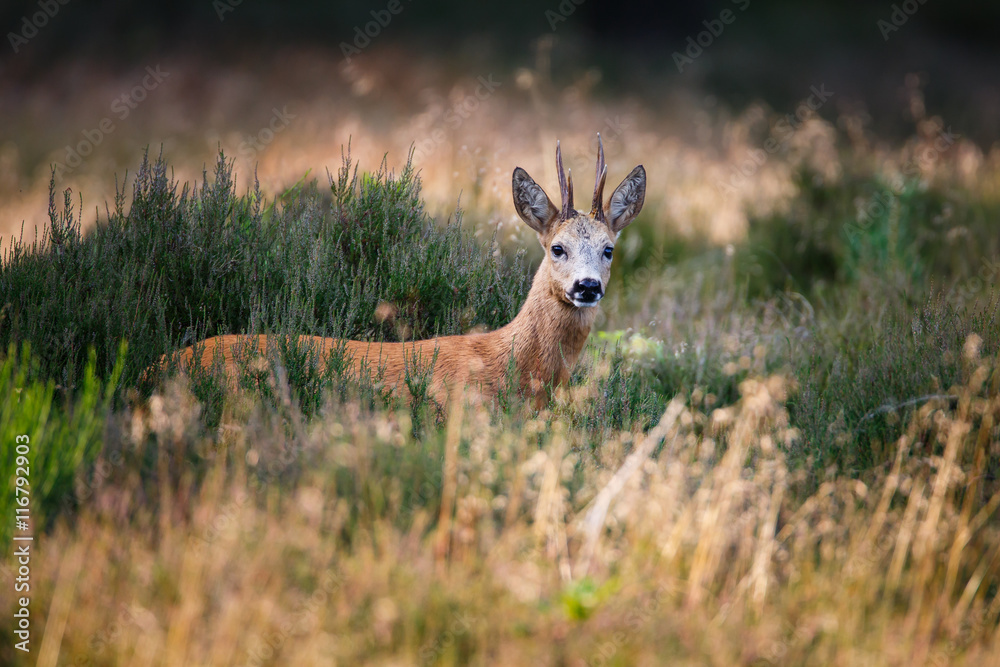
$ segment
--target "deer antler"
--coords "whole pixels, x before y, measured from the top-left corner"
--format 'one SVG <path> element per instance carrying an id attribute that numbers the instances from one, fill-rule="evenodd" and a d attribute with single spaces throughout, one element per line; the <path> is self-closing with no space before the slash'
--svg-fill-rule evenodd
<path id="1" fill-rule="evenodd" d="M 591 214 L 596 220 L 606 222 L 603 207 L 603 190 L 605 185 L 607 174 L 607 167 L 604 154 L 603 145 L 600 133 L 598 133 L 598 149 L 596 171 L 595 189 L 593 197 Z"/>
<path id="2" fill-rule="evenodd" d="M 573 216 L 574 209 L 572 175 L 570 170 L 568 180 L 564 170 L 562 160 L 561 147 L 559 141 L 557 141 L 556 158 L 556 163 L 562 202 L 561 215 L 561 219 L 568 219 Z"/>

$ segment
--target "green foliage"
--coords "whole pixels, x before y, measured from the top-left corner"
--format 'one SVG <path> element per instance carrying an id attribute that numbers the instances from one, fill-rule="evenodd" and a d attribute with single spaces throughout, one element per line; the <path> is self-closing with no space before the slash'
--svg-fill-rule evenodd
<path id="1" fill-rule="evenodd" d="M 752 339 L 766 347 L 761 358 L 753 357 L 753 372 L 783 372 L 794 378 L 798 387 L 789 401 L 790 416 L 802 435 L 789 452 L 791 460 L 823 470 L 831 465 L 857 474 L 884 463 L 889 444 L 899 437 L 906 413 L 920 407 L 922 397 L 949 394 L 949 388 L 963 380 L 962 349 L 970 334 L 981 336 L 983 355 L 1000 351 L 996 295 L 990 292 L 999 246 L 992 223 L 1000 212 L 960 191 L 929 189 L 914 181 L 891 187 L 879 179 L 854 173 L 837 182 L 821 182 L 802 173 L 798 195 L 786 213 L 752 221 L 747 243 L 736 248 L 730 287 L 709 279 L 712 294 L 728 294 L 728 306 L 733 313 L 778 312 L 781 320 L 768 331 L 756 331 Z M 733 402 L 743 373 L 718 373 L 727 361 L 720 334 L 702 336 L 697 347 L 662 362 L 657 372 L 663 384 L 701 388 L 724 405 Z M 785 306 L 793 302 L 805 304 L 808 319 L 795 319 Z M 686 271 L 706 271 L 698 257 L 686 261 Z"/>
<path id="2" fill-rule="evenodd" d="M 618 583 L 614 578 L 600 585 L 588 576 L 579 580 L 566 585 L 562 591 L 561 600 L 566 617 L 573 621 L 586 621 L 601 604 L 618 592 Z"/>
<path id="3" fill-rule="evenodd" d="M 50 224 L 39 242 L 13 241 L 0 271 L 0 345 L 32 340 L 42 375 L 70 388 L 78 383 L 86 363 L 86 349 L 95 349 L 97 373 L 106 376 L 114 366 L 116 340 L 130 340 L 130 354 L 122 375 L 126 387 L 138 384 L 144 370 L 174 348 L 222 333 L 285 333 L 326 335 L 359 339 L 395 340 L 461 333 L 478 324 L 492 329 L 512 319 L 527 292 L 529 278 L 519 259 L 508 263 L 474 241 L 461 227 L 460 214 L 442 228 L 423 212 L 418 175 L 408 162 L 398 177 L 387 172 L 384 162 L 377 172 L 359 177 L 348 156 L 331 185 L 331 195 L 323 196 L 314 182 L 299 182 L 281 196 L 279 204 L 266 205 L 256 182 L 247 194 L 238 196 L 230 162 L 220 153 L 211 179 L 206 171 L 201 184 L 181 186 L 169 176 L 165 161 L 144 156 L 127 203 L 124 188 L 118 188 L 113 207 L 91 233 L 80 234 L 80 216 L 67 193 L 62 211 L 55 206 L 54 181 L 50 186 Z M 298 372 L 293 379 L 305 382 L 300 397 L 313 411 L 318 404 L 317 378 Z M 375 317 L 381 303 L 386 316 Z"/>
<path id="4" fill-rule="evenodd" d="M 898 309 L 890 313 L 871 341 L 843 342 L 838 346 L 810 356 L 799 368 L 800 392 L 790 400 L 789 409 L 794 421 L 803 431 L 803 446 L 795 450 L 793 458 L 800 461 L 811 458 L 816 464 L 826 466 L 832 464 L 856 474 L 883 463 L 890 449 L 883 446 L 896 440 L 902 433 L 906 414 L 933 397 L 946 403 L 953 399 L 953 387 L 966 381 L 968 365 L 964 360 L 963 348 L 971 335 L 981 338 L 981 355 L 993 356 L 1000 352 L 1000 310 L 996 301 L 989 309 L 976 312 L 955 310 L 948 302 L 938 296 L 916 310 Z"/>
<path id="5" fill-rule="evenodd" d="M 820 295 L 833 286 L 841 289 L 861 286 L 906 293 L 931 278 L 961 279 L 976 274 L 969 257 L 993 257 L 1000 251 L 1000 243 L 990 224 L 1000 213 L 1000 207 L 971 199 L 960 192 L 927 189 L 918 182 L 910 181 L 892 186 L 873 176 L 849 173 L 839 182 L 822 181 L 803 171 L 798 178 L 799 194 L 785 213 L 752 220 L 747 241 L 737 252 L 738 274 L 744 276 L 751 296 L 765 296 L 775 290 L 789 289 L 810 296 Z"/>
<path id="6" fill-rule="evenodd" d="M 654 424 L 670 397 L 667 393 L 672 386 L 656 373 L 662 353 L 662 347 L 648 341 L 645 346 L 635 341 L 644 339 L 635 335 L 626 343 L 623 332 L 606 333 L 598 332 L 590 352 L 576 367 L 570 381 L 571 387 L 595 383 L 594 397 L 583 406 L 583 410 L 572 414 L 574 425 L 591 430 L 600 435 L 606 430 L 627 430 L 637 423 L 645 429 Z"/>
<path id="7" fill-rule="evenodd" d="M 999 299 L 995 290 L 1000 242 L 995 233 L 997 206 L 960 189 L 930 188 L 915 181 L 889 186 L 879 177 L 849 171 L 838 182 L 824 181 L 801 174 L 799 192 L 785 213 L 751 221 L 747 242 L 735 244 L 732 253 L 716 249 L 680 255 L 678 261 L 634 267 L 625 282 L 632 292 L 624 296 L 610 294 L 608 312 L 618 326 L 632 325 L 634 331 L 602 335 L 606 341 L 620 345 L 609 358 L 614 389 L 595 422 L 616 426 L 637 418 L 630 396 L 637 394 L 651 406 L 638 412 L 658 416 L 652 396 L 662 404 L 678 391 L 689 393 L 702 409 L 731 405 L 739 398 L 739 385 L 746 377 L 781 373 L 793 380 L 789 411 L 800 437 L 787 449 L 790 460 L 821 474 L 832 467 L 860 475 L 884 463 L 909 414 L 937 395 L 948 397 L 952 386 L 964 381 L 963 346 L 972 333 L 982 338 L 982 355 L 995 355 L 1000 349 Z M 614 358 L 621 353 L 630 361 L 626 375 L 620 375 Z"/>
<path id="8" fill-rule="evenodd" d="M 22 507 L 17 498 L 28 498 L 29 523 L 32 534 L 39 535 L 61 510 L 89 497 L 92 491 L 85 477 L 101 450 L 104 424 L 124 363 L 126 346 L 121 344 L 109 380 L 105 384 L 96 376 L 96 356 L 92 351 L 83 370 L 77 391 L 65 399 L 57 396 L 53 379 L 41 379 L 39 362 L 26 342 L 19 353 L 13 345 L 8 347 L 7 355 L 0 365 L 0 440 L 3 444 L 3 455 L 0 459 L 0 477 L 3 481 L 3 491 L 0 495 L 0 512 L 5 518 L 0 529 L 0 538 L 6 550 L 11 547 L 16 507 Z M 17 476 L 28 479 L 27 494 L 14 488 Z M 27 453 L 18 454 L 17 445 L 27 444 Z"/>
<path id="9" fill-rule="evenodd" d="M 418 176 L 408 162 L 397 179 L 387 172 L 384 161 L 378 171 L 359 177 L 348 156 L 331 184 L 332 202 L 322 201 L 313 184 L 275 215 L 274 226 L 280 235 L 274 246 L 274 261 L 261 270 L 270 295 L 282 298 L 288 305 L 285 311 L 264 312 L 262 322 L 275 329 L 302 331 L 333 331 L 336 335 L 354 339 L 411 340 L 464 332 L 477 324 L 496 329 L 514 317 L 528 290 L 528 275 L 518 259 L 508 265 L 472 240 L 461 228 L 461 212 L 442 229 L 423 212 Z"/>

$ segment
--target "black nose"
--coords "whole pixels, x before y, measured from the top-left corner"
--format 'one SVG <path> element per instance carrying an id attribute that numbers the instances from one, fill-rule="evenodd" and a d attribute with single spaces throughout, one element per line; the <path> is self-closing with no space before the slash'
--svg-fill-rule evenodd
<path id="1" fill-rule="evenodd" d="M 603 294 L 600 281 L 592 278 L 580 280 L 575 282 L 573 291 L 574 295 L 579 301 L 586 302 L 594 302 L 601 298 Z"/>

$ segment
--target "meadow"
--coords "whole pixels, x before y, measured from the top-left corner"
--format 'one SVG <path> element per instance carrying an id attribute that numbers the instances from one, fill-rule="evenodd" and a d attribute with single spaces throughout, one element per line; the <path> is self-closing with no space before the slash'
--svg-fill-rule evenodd
<path id="1" fill-rule="evenodd" d="M 926 109 L 918 82 L 909 82 L 900 142 L 877 138 L 861 114 L 769 109 L 765 104 L 690 114 L 694 131 L 683 136 L 653 101 L 602 97 L 593 71 L 553 91 L 544 68 L 514 70 L 485 101 L 475 97 L 479 78 L 461 78 L 390 118 L 348 112 L 309 144 L 320 119 L 338 104 L 392 108 L 394 64 L 337 73 L 349 102 L 312 100 L 266 150 L 240 151 L 246 133 L 215 138 L 203 175 L 192 171 L 197 148 L 123 149 L 142 124 L 115 134 L 132 166 L 126 179 L 95 158 L 69 176 L 39 168 L 0 180 L 8 218 L 47 188 L 49 205 L 37 235 L 6 237 L 0 276 L 0 473 L 14 479 L 16 435 L 30 436 L 32 655 L 15 651 L 14 627 L 1 628 L 0 661 L 8 664 L 75 665 L 145 664 L 979 665 L 1000 663 L 1000 426 L 1000 313 L 994 288 L 1000 268 L 1000 151 L 985 152 Z M 579 174 L 591 171 L 596 129 L 604 136 L 612 185 L 640 162 L 651 176 L 645 209 L 619 241 L 601 317 L 571 381 L 540 411 L 513 393 L 492 404 L 460 399 L 441 412 L 419 392 L 428 378 L 413 378 L 414 402 L 400 402 L 376 382 L 358 382 L 336 363 L 317 373 L 313 351 L 288 343 L 246 363 L 234 387 L 215 372 L 145 374 L 162 355 L 220 333 L 310 334 L 390 341 L 497 328 L 516 315 L 542 251 L 510 206 L 509 173 L 520 164 L 552 193 L 556 136 Z M 13 610 L 16 563 L 7 552 L 0 601 Z M 0 515 L 14 515 L 13 483 L 0 496 Z M 3 521 L 0 542 L 12 551 L 13 523 Z"/>

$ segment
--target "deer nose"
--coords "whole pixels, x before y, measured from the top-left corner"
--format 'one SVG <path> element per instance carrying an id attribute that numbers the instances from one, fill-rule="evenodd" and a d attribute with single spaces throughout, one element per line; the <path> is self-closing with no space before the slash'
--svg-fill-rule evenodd
<path id="1" fill-rule="evenodd" d="M 603 292 L 600 281 L 592 278 L 586 278 L 575 282 L 573 291 L 574 295 L 579 301 L 587 303 L 595 302 L 603 296 Z"/>

